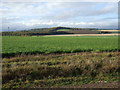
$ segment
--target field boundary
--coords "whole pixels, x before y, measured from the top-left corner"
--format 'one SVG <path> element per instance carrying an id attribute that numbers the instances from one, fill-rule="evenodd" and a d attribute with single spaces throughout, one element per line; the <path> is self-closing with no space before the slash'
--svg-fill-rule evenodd
<path id="1" fill-rule="evenodd" d="M 63 35 L 43 35 L 46 36 L 119 36 L 120 34 L 65 34 Z"/>

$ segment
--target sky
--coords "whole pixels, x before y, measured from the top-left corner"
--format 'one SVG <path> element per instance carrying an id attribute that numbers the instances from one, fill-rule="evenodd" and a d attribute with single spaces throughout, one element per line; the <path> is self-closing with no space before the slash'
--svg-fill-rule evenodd
<path id="1" fill-rule="evenodd" d="M 5 2 L 0 6 L 0 12 L 2 12 L 0 15 L 0 20 L 2 20 L 2 27 L 0 26 L 3 32 L 4 31 L 8 31 L 8 26 L 9 28 L 9 30 L 13 31 L 20 30 L 26 30 L 36 28 L 47 28 L 60 26 L 67 27 L 86 28 L 91 28 L 110 29 L 117 29 L 118 27 L 118 3 L 116 2 L 43 2 L 35 3 L 25 2 L 17 3 L 19 2 L 14 3 L 10 2 L 9 3 Z"/>

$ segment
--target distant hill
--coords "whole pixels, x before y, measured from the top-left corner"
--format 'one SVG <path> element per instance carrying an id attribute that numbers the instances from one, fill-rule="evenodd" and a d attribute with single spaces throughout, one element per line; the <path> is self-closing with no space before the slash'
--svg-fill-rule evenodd
<path id="1" fill-rule="evenodd" d="M 38 28 L 27 30 L 16 31 L 6 32 L 2 32 L 3 37 L 4 36 L 9 36 L 7 35 L 12 36 L 28 36 L 43 35 L 53 35 L 68 34 L 98 34 L 102 32 L 100 31 L 96 28 L 77 28 L 63 27 L 53 27 L 51 28 Z"/>

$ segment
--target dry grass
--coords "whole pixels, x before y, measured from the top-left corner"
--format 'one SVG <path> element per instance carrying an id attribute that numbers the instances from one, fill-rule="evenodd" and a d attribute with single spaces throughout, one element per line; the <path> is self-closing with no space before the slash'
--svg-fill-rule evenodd
<path id="1" fill-rule="evenodd" d="M 61 54 L 53 55 L 55 54 L 47 55 L 26 55 L 18 56 L 10 58 L 3 58 L 3 77 L 3 87 L 12 87 L 10 88 L 17 87 L 38 87 L 36 86 L 45 87 L 49 86 L 51 87 L 55 85 L 56 85 L 56 83 L 60 84 L 66 82 L 71 82 L 75 84 L 73 81 L 78 80 L 76 79 L 68 79 L 70 76 L 70 78 L 74 77 L 79 79 L 80 81 L 77 81 L 77 83 L 84 82 L 82 83 L 87 83 L 92 81 L 93 80 L 105 80 L 104 78 L 110 75 L 115 75 L 115 77 L 112 76 L 108 78 L 105 79 L 108 80 L 117 80 L 118 74 L 118 72 L 120 68 L 118 65 L 118 58 L 120 58 L 120 53 L 118 52 L 108 52 L 94 53 L 96 52 L 91 53 L 83 52 L 85 53 L 67 54 Z M 28 86 L 21 86 L 27 82 L 29 82 L 33 83 L 32 85 Z M 85 80 L 81 81 L 81 77 L 83 79 L 85 78 L 83 77 L 87 77 Z M 65 80 L 61 79 L 59 78 L 65 78 L 63 79 Z M 59 79 L 59 82 L 56 81 Z M 53 79 L 55 80 L 54 82 Z M 47 79 L 47 83 L 46 81 Z"/>

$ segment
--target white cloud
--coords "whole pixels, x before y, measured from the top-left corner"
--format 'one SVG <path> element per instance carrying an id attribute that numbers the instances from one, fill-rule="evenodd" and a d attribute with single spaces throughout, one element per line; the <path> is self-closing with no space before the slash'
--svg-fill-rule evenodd
<path id="1" fill-rule="evenodd" d="M 109 18 L 116 17 L 117 15 L 118 8 L 117 3 L 95 3 L 81 2 L 83 3 L 75 2 L 71 2 L 73 3 L 67 2 L 49 2 L 46 3 L 2 3 L 2 7 L 0 7 L 0 12 L 2 12 L 2 17 L 3 29 L 7 28 L 9 26 L 14 29 L 18 30 L 19 29 L 33 28 L 40 27 L 44 27 L 61 26 L 80 27 L 104 27 L 102 28 L 106 27 L 108 28 L 117 27 L 117 20 L 112 20 Z"/>
<path id="2" fill-rule="evenodd" d="M 55 0 L 55 2 L 118 2 L 120 0 Z M 1 0 L 1 2 L 53 2 L 53 0 Z"/>

